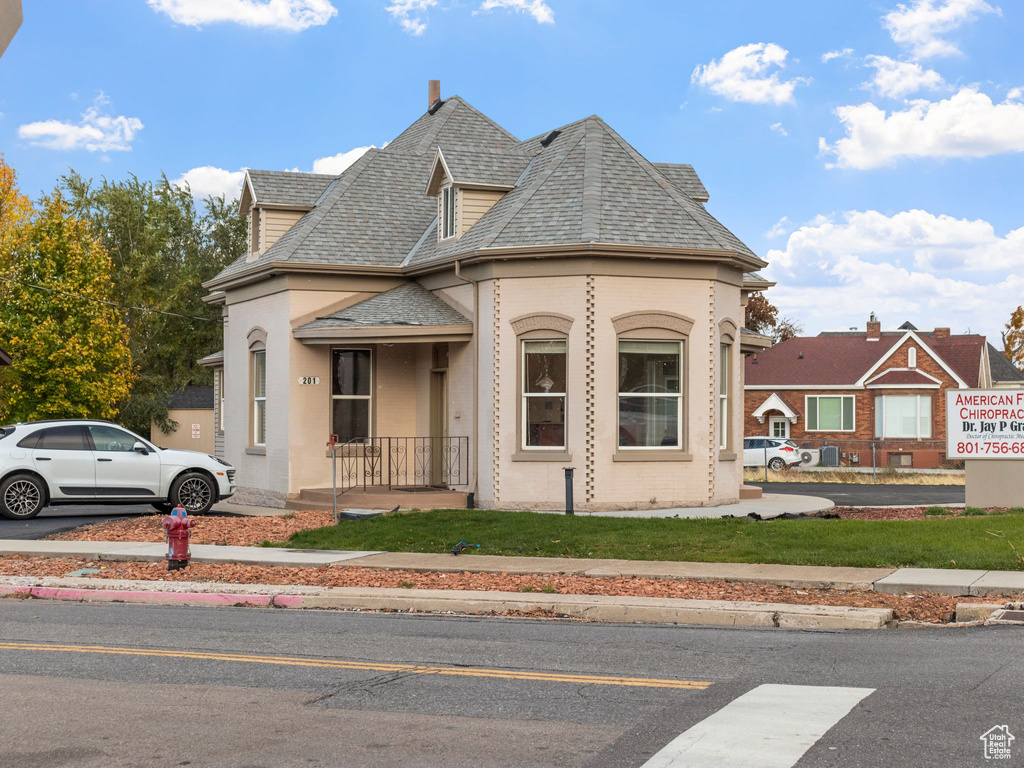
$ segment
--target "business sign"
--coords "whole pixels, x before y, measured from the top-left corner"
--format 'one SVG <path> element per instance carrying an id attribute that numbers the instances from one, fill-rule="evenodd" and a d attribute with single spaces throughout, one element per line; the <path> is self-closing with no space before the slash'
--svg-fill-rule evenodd
<path id="1" fill-rule="evenodd" d="M 1015 458 L 1024 460 L 1024 390 L 946 390 L 946 457 L 950 459 L 982 458 L 989 459 Z"/>
<path id="2" fill-rule="evenodd" d="M 201 425 L 194 423 L 191 426 L 192 439 L 200 439 L 201 435 Z"/>

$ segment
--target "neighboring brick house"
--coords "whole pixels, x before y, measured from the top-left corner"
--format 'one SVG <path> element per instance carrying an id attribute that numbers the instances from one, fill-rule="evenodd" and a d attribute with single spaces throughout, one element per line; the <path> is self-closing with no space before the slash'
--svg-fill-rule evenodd
<path id="1" fill-rule="evenodd" d="M 982 388 L 992 386 L 992 370 L 996 366 L 1008 387 L 1016 369 L 1001 365 L 998 352 L 979 334 L 952 335 L 947 327 L 921 332 L 908 322 L 893 331 L 884 331 L 873 313 L 865 331 L 828 331 L 813 337 L 795 337 L 747 358 L 745 366 L 745 436 L 789 437 L 801 445 L 817 449 L 829 441 L 840 446 L 840 463 L 870 465 L 871 444 L 874 440 L 877 466 L 939 467 L 945 459 L 945 390 L 952 388 Z M 1024 381 L 1024 375 L 1017 371 L 1016 378 Z"/>

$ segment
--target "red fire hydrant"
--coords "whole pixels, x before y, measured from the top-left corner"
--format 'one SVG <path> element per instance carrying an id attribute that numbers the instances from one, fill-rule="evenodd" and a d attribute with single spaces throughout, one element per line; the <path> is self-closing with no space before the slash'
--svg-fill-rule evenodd
<path id="1" fill-rule="evenodd" d="M 187 512 L 180 504 L 172 510 L 171 514 L 163 519 L 162 523 L 168 543 L 168 571 L 183 569 L 188 566 L 191 555 L 189 545 L 191 530 L 196 524 L 195 518 L 187 516 Z"/>

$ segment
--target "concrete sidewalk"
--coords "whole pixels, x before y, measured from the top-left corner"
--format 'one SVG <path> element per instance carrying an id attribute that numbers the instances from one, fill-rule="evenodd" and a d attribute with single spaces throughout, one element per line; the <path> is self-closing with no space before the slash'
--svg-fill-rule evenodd
<path id="1" fill-rule="evenodd" d="M 895 594 L 926 592 L 953 595 L 1024 595 L 1024 571 L 992 571 L 945 569 L 832 567 L 791 565 L 520 557 L 353 551 L 309 550 L 268 547 L 192 545 L 194 562 L 294 567 L 324 567 L 338 565 L 393 570 L 460 573 L 557 574 L 597 577 L 631 577 L 678 580 L 746 582 L 809 589 L 873 590 Z M 0 540 L 0 556 L 76 557 L 90 560 L 162 562 L 167 551 L 164 544 L 125 542 Z"/>

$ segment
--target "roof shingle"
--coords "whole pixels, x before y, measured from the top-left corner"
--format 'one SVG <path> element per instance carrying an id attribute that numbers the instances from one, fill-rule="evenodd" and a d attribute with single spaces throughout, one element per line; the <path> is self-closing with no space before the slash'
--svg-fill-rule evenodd
<path id="1" fill-rule="evenodd" d="M 415 283 L 408 283 L 389 290 L 327 316 L 318 318 L 302 326 L 301 329 L 408 325 L 413 326 L 440 326 L 469 324 L 471 321 L 430 291 Z"/>

